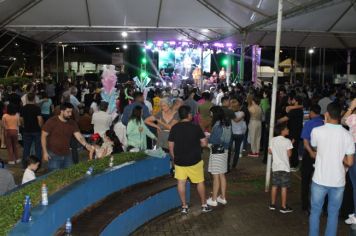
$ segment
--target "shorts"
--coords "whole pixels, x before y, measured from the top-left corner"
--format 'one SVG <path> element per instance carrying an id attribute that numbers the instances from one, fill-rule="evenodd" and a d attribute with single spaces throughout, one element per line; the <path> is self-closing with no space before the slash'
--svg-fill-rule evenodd
<path id="1" fill-rule="evenodd" d="M 204 181 L 204 172 L 203 165 L 204 167 L 204 163 L 202 160 L 196 164 L 192 166 L 181 166 L 175 165 L 175 175 L 174 177 L 178 180 L 186 180 L 188 177 L 192 183 L 200 183 Z"/>
<path id="2" fill-rule="evenodd" d="M 285 171 L 275 171 L 277 172 L 272 172 L 272 186 L 287 188 L 291 187 L 290 186 L 290 173 Z"/>

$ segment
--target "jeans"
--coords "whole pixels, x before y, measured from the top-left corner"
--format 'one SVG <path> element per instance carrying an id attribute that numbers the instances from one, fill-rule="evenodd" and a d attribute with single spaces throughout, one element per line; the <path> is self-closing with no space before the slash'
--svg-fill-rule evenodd
<path id="1" fill-rule="evenodd" d="M 51 171 L 58 169 L 63 169 L 73 165 L 73 162 L 71 154 L 69 153 L 66 155 L 57 155 L 50 151 L 48 151 L 49 156 L 50 160 L 49 158 L 48 168 L 50 172 Z"/>
<path id="2" fill-rule="evenodd" d="M 328 213 L 327 224 L 325 232 L 325 236 L 336 236 L 337 232 L 339 211 L 343 199 L 344 187 L 330 187 L 319 185 L 312 181 L 311 190 L 311 213 L 309 219 L 309 236 L 319 236 L 319 232 L 320 216 L 326 195 L 328 195 Z"/>
<path id="3" fill-rule="evenodd" d="M 24 163 L 31 154 L 31 147 L 34 142 L 35 147 L 35 151 L 37 158 L 41 159 L 42 157 L 41 137 L 41 133 L 39 132 L 35 132 L 37 133 L 23 133 L 23 161 Z"/>
<path id="4" fill-rule="evenodd" d="M 306 150 L 304 150 L 303 154 L 303 158 L 301 162 L 301 192 L 302 210 L 305 210 L 310 211 L 310 191 L 314 170 L 314 166 L 313 168 L 314 161 Z"/>
<path id="5" fill-rule="evenodd" d="M 353 192 L 354 211 L 354 214 L 356 214 L 356 163 L 352 165 L 349 169 L 349 176 L 352 184 Z M 356 159 L 356 155 L 355 153 L 355 157 Z"/>
<path id="6" fill-rule="evenodd" d="M 70 142 L 71 153 L 73 162 L 76 164 L 79 163 L 79 156 L 78 149 L 80 144 L 79 143 L 75 137 L 73 136 L 72 135 Z"/>
<path id="7" fill-rule="evenodd" d="M 244 139 L 245 135 L 243 134 L 233 134 L 231 138 L 231 141 L 229 146 L 228 159 L 228 169 L 230 169 L 231 155 L 233 143 L 235 144 L 234 149 L 234 155 L 233 159 L 232 168 L 236 168 L 239 158 L 241 145 Z"/>
<path id="8" fill-rule="evenodd" d="M 291 139 L 294 139 L 293 147 L 296 147 L 292 149 L 292 155 L 290 159 L 290 167 L 293 168 L 297 168 L 299 164 L 299 158 L 298 151 L 300 138 L 299 137 L 293 138 L 295 137 L 291 137 Z"/>

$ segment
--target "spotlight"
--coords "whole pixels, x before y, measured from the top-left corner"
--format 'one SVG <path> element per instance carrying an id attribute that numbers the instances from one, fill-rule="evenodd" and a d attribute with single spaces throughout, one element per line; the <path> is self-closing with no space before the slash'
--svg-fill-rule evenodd
<path id="1" fill-rule="evenodd" d="M 123 50 L 124 48 L 125 50 L 129 47 L 128 46 L 127 44 L 123 44 L 122 48 L 123 46 Z"/>
<path id="2" fill-rule="evenodd" d="M 146 64 L 147 63 L 147 59 L 146 58 L 142 58 L 141 62 L 142 64 Z"/>
<path id="3" fill-rule="evenodd" d="M 311 47 L 308 51 L 309 54 L 313 54 L 314 53 L 314 49 L 312 48 Z"/>
<path id="4" fill-rule="evenodd" d="M 202 29 L 201 32 L 204 33 L 208 33 L 209 31 L 209 29 Z"/>
<path id="5" fill-rule="evenodd" d="M 117 47 L 114 49 L 119 50 L 120 50 L 120 47 Z"/>
<path id="6" fill-rule="evenodd" d="M 142 71 L 140 75 L 142 79 L 143 78 L 146 78 L 147 76 L 147 72 L 143 71 Z"/>
<path id="7" fill-rule="evenodd" d="M 129 34 L 125 31 L 124 30 L 121 34 L 122 37 L 126 38 L 128 35 Z"/>

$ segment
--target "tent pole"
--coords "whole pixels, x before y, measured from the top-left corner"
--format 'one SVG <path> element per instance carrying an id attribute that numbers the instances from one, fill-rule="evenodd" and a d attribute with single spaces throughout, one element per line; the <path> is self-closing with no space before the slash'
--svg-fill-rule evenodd
<path id="1" fill-rule="evenodd" d="M 303 87 L 306 82 L 306 61 L 307 53 L 307 49 L 305 46 L 304 64 L 303 66 L 304 72 L 303 83 Z"/>
<path id="2" fill-rule="evenodd" d="M 324 87 L 325 83 L 325 63 L 326 51 L 324 47 L 323 50 L 323 60 L 322 64 L 323 62 L 322 69 L 322 87 Z"/>
<path id="3" fill-rule="evenodd" d="M 351 51 L 349 48 L 347 51 L 347 84 L 348 82 L 347 86 L 350 86 L 350 79 L 351 63 Z"/>
<path id="4" fill-rule="evenodd" d="M 322 61 L 321 63 L 322 57 L 322 50 L 323 49 L 319 48 L 319 62 L 318 60 L 319 68 L 318 72 L 319 70 L 318 81 L 320 85 L 321 79 L 321 73 L 322 67 L 321 69 L 322 65 Z"/>
<path id="5" fill-rule="evenodd" d="M 279 0 L 278 7 L 278 16 L 277 21 L 276 40 L 275 50 L 274 67 L 274 76 L 273 80 L 272 101 L 271 114 L 269 130 L 269 147 L 271 144 L 271 139 L 273 138 L 275 118 L 275 114 L 277 97 L 278 74 L 279 56 L 280 52 L 281 32 L 282 19 L 283 7 L 283 0 Z M 271 154 L 268 154 L 266 173 L 265 191 L 268 192 L 270 186 L 271 166 L 272 162 L 272 158 Z"/>
<path id="6" fill-rule="evenodd" d="M 245 54 L 246 40 L 247 36 L 246 32 L 243 32 L 243 40 L 241 46 L 240 64 L 240 73 L 239 77 L 240 81 L 238 81 L 244 83 L 244 70 L 245 58 Z"/>
<path id="7" fill-rule="evenodd" d="M 203 82 L 204 76 L 203 78 L 204 72 L 204 53 L 203 55 L 204 51 L 204 47 L 201 47 L 201 68 L 200 83 L 200 88 L 201 92 L 202 92 L 204 88 L 203 89 L 203 84 L 204 80 Z"/>
<path id="8" fill-rule="evenodd" d="M 40 72 L 41 82 L 45 81 L 44 80 L 44 51 L 43 44 L 41 44 L 40 47 L 41 51 L 40 54 L 41 60 L 40 64 L 41 62 L 40 67 Z"/>
<path id="9" fill-rule="evenodd" d="M 58 84 L 59 76 L 59 56 L 58 47 L 58 43 L 56 46 L 56 69 L 57 67 L 56 72 L 56 81 Z"/>

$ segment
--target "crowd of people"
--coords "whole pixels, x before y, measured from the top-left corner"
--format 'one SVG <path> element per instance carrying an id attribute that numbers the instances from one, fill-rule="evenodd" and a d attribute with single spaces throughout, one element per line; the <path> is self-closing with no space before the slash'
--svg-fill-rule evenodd
<path id="1" fill-rule="evenodd" d="M 270 85 L 257 88 L 253 86 L 237 84 L 228 86 L 223 83 L 206 91 L 201 91 L 197 88 L 188 86 L 180 89 L 164 88 L 151 88 L 144 92 L 138 91 L 133 84 L 119 84 L 115 113 L 108 113 L 108 103 L 101 98 L 101 84 L 80 81 L 76 84 L 63 83 L 27 84 L 24 89 L 14 86 L 0 89 L 2 122 L 0 132 L 1 148 L 6 148 L 8 152 L 8 165 L 22 163 L 25 173 L 23 183 L 33 180 L 41 162 L 48 161 L 48 170 L 64 168 L 79 162 L 78 150 L 82 147 L 88 150 L 88 159 L 102 158 L 115 153 L 160 148 L 171 155 L 174 175 L 178 182 L 178 190 L 182 203 L 182 213 L 187 214 L 190 210 L 185 198 L 185 184 L 187 179 L 196 184 L 201 201 L 202 212 L 207 212 L 219 204 L 228 204 L 226 194 L 228 173 L 235 170 L 244 150 L 250 158 L 259 158 L 266 164 L 268 153 L 272 154 L 272 185 L 270 210 L 276 210 L 277 190 L 281 189 L 281 204 L 279 211 L 287 214 L 294 210 L 287 204 L 287 190 L 291 187 L 290 171 L 301 171 L 301 208 L 310 215 L 310 235 L 319 235 L 319 219 L 323 206 L 325 195 L 328 195 L 328 212 L 327 235 L 336 235 L 338 215 L 344 189 L 346 168 L 356 189 L 356 167 L 352 166 L 356 139 L 356 110 L 355 89 L 342 86 L 313 87 L 287 84 L 279 87 L 278 91 L 274 137 L 268 146 L 272 89 Z M 206 197 L 204 179 L 204 168 L 213 176 L 212 196 Z M 202 149 L 210 149 L 208 164 L 202 161 Z M 356 211 L 345 222 L 349 224 L 356 224 Z M 23 158 L 18 157 L 18 141 L 23 145 Z M 353 197 L 356 204 L 356 190 Z"/>

